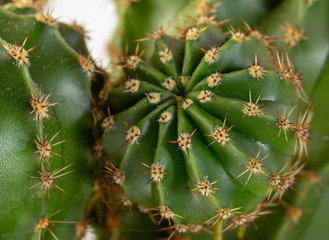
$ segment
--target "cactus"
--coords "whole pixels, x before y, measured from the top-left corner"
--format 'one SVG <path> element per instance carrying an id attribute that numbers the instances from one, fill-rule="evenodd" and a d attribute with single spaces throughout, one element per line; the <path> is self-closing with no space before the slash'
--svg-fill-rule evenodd
<path id="1" fill-rule="evenodd" d="M 291 23 L 287 20 L 284 25 L 272 24 L 263 27 L 266 33 L 275 35 L 281 31 L 282 37 L 268 35 L 244 21 L 241 27 L 216 18 L 217 11 L 198 16 L 173 38 L 166 33 L 167 27 L 164 22 L 161 28 L 146 36 L 137 37 L 137 44 L 125 51 L 127 55 L 121 57 L 119 64 L 126 74 L 109 93 L 104 109 L 108 114 L 101 124 L 103 128 L 102 141 L 106 160 L 102 159 L 106 174 L 112 176 L 112 182 L 122 188 L 122 193 L 133 204 L 147 208 L 154 216 L 158 216 L 158 224 L 166 222 L 171 233 L 168 238 L 183 233 L 201 233 L 205 238 L 205 228 L 210 228 L 215 239 L 220 239 L 223 231 L 238 229 L 238 237 L 242 236 L 249 223 L 272 212 L 270 206 L 283 202 L 287 189 L 292 188 L 306 163 L 312 116 L 313 112 L 307 92 L 303 88 L 301 77 L 288 54 L 307 39 L 298 25 L 302 21 Z M 307 12 L 310 7 L 306 2 L 298 1 L 299 6 Z M 143 40 L 149 40 L 145 50 L 139 44 Z M 135 9 L 143 9 L 142 3 L 135 3 Z M 291 8 L 297 1 L 285 1 Z M 130 16 L 134 7 L 125 12 Z M 306 15 L 302 13 L 299 18 L 304 19 Z M 197 231 L 192 226 L 200 226 Z"/>
<path id="2" fill-rule="evenodd" d="M 164 1 L 144 0 L 140 1 L 122 1 L 119 5 L 121 21 L 111 48 L 111 55 L 116 56 L 118 61 L 110 75 L 100 74 L 89 54 L 84 41 L 84 32 L 78 27 L 60 23 L 38 8 L 46 1 L 15 1 L 0 8 L 0 77 L 0 124 L 0 191 L 0 239 L 86 239 L 92 223 L 99 239 L 181 239 L 264 239 L 307 239 L 311 235 L 325 240 L 326 227 L 317 224 L 313 219 L 325 219 L 328 207 L 324 203 L 328 197 L 323 186 L 328 182 L 325 157 L 328 149 L 325 139 L 326 111 L 321 108 L 326 97 L 328 61 L 324 67 L 328 52 L 328 22 L 325 16 L 328 1 L 295 0 L 269 1 L 254 0 L 212 1 Z M 258 224 L 259 229 L 249 228 L 251 222 Z M 93 194 L 91 183 L 94 179 Z"/>
<path id="3" fill-rule="evenodd" d="M 92 141 L 91 93 L 90 88 L 93 72 L 87 71 L 92 64 L 90 58 L 73 49 L 81 49 L 82 35 L 79 41 L 70 41 L 71 47 L 64 38 L 70 33 L 76 36 L 77 32 L 70 28 L 63 26 L 61 31 L 66 31 L 67 35 L 62 36 L 58 28 L 59 24 L 44 12 L 35 10 L 31 8 L 17 8 L 12 5 L 0 6 L 0 60 L 1 83 L 0 92 L 1 99 L 0 114 L 0 159 L 1 163 L 0 178 L 0 239 L 81 239 L 88 220 L 88 199 L 92 191 L 92 152 Z M 85 64 L 81 65 L 83 59 Z"/>

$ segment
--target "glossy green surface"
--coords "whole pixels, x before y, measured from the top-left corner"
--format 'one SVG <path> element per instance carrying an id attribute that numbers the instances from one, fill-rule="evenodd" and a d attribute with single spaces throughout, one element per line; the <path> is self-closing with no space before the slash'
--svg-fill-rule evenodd
<path id="1" fill-rule="evenodd" d="M 90 80 L 79 63 L 79 54 L 67 44 L 57 29 L 43 23 L 37 22 L 33 15 L 19 15 L 0 7 L 0 35 L 4 46 L 7 42 L 13 44 L 17 41 L 20 46 L 27 35 L 28 37 L 25 46 L 26 50 L 36 46 L 28 55 L 38 57 L 29 59 L 31 66 L 18 65 L 12 57 L 7 54 L 4 47 L 0 48 L 1 104 L 0 160 L 1 164 L 0 177 L 1 201 L 0 214 L 0 238 L 7 239 L 38 239 L 38 231 L 35 227 L 42 216 L 53 214 L 58 211 L 50 220 L 63 222 L 48 225 L 58 239 L 75 239 L 75 222 L 83 221 L 83 212 L 85 204 L 91 192 L 91 172 L 88 167 L 92 165 L 91 161 L 92 157 L 91 142 L 93 141 L 91 132 L 92 122 L 90 111 L 91 105 Z M 40 177 L 38 171 L 42 172 L 42 167 L 46 170 L 48 166 L 46 162 L 40 167 L 40 155 L 34 152 L 38 150 L 36 146 L 37 134 L 42 141 L 46 133 L 48 141 L 59 131 L 61 132 L 53 139 L 52 144 L 65 141 L 51 148 L 53 152 L 62 156 L 50 155 L 50 173 L 65 166 L 69 166 L 60 173 L 72 172 L 54 181 L 57 186 L 64 190 L 67 194 L 55 187 L 55 191 L 50 190 L 50 203 L 46 191 L 41 201 L 43 187 L 39 185 L 31 189 L 30 188 L 41 181 L 30 177 Z M 54 115 L 39 122 L 34 120 L 34 114 L 29 114 L 32 110 L 30 102 L 31 90 L 36 98 L 40 89 L 43 97 L 54 91 L 48 99 L 48 103 L 64 102 L 48 108 L 49 112 Z M 49 232 L 43 230 L 42 239 L 53 239 Z M 69 221 L 73 223 L 63 223 Z"/>

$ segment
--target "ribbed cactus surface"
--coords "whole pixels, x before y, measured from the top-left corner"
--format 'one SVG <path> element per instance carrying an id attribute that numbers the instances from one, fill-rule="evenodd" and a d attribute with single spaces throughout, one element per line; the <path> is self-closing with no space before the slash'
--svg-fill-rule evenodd
<path id="1" fill-rule="evenodd" d="M 84 31 L 79 27 L 59 23 L 47 13 L 38 9 L 45 1 L 15 1 L 0 8 L 0 239 L 85 239 L 92 223 L 98 239 L 178 239 L 264 239 L 264 231 L 268 239 L 307 238 L 312 235 L 322 239 L 327 228 L 316 224 L 314 219 L 324 219 L 327 209 L 322 202 L 327 198 L 324 188 L 328 168 L 325 162 L 327 131 L 323 130 L 326 114 L 323 110 L 327 81 L 324 65 L 328 50 L 325 10 L 329 4 L 324 0 L 285 0 L 279 1 L 245 0 L 219 1 L 214 0 L 176 1 L 119 1 L 120 23 L 110 49 L 113 62 L 118 61 L 107 74 L 99 74 L 84 43 Z M 259 228 L 246 231 L 250 224 L 255 222 Z M 314 110 L 318 111 L 311 126 Z"/>
<path id="2" fill-rule="evenodd" d="M 170 37 L 165 34 L 165 28 L 157 30 L 147 38 L 155 43 L 153 56 L 143 60 L 143 49 L 136 48 L 134 54 L 125 56 L 121 63 L 127 78 L 110 92 L 108 97 L 109 115 L 103 120 L 103 148 L 108 158 L 114 164 L 106 167 L 115 184 L 123 187 L 123 192 L 129 201 L 147 208 L 155 216 L 159 216 L 158 222 L 168 221 L 173 235 L 186 232 L 197 233 L 204 229 L 206 223 L 220 233 L 223 222 L 225 230 L 247 226 L 249 222 L 271 212 L 266 208 L 270 202 L 282 198 L 287 190 L 295 183 L 295 177 L 303 166 L 301 158 L 307 154 L 306 146 L 309 133 L 310 114 L 308 110 L 302 112 L 299 103 L 308 100 L 303 91 L 294 84 L 299 76 L 287 54 L 274 51 L 269 37 L 245 23 L 246 30 L 238 29 L 228 25 L 228 32 L 223 33 L 216 22 L 207 15 L 198 17 L 195 24 L 182 29 L 176 37 Z"/>

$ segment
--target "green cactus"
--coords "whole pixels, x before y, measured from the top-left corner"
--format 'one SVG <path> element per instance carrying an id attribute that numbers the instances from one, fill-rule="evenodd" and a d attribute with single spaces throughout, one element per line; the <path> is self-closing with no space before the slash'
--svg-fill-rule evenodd
<path id="1" fill-rule="evenodd" d="M 156 1 L 152 0 L 118 1 L 120 23 L 111 46 L 112 61 L 119 61 L 110 71 L 111 75 L 100 74 L 91 59 L 84 40 L 84 31 L 79 27 L 60 23 L 38 8 L 46 1 L 15 1 L 0 8 L 0 106 L 0 239 L 85 239 L 92 223 L 98 239 L 262 239 L 307 239 L 311 236 L 326 240 L 326 226 L 317 223 L 316 218 L 324 222 L 328 212 L 325 200 L 329 198 L 324 184 L 328 184 L 326 157 L 328 149 L 325 105 L 327 99 L 328 77 L 328 0 L 294 0 L 270 1 L 254 0 L 211 1 L 203 0 Z M 255 222 L 259 228 L 248 227 Z"/>
<path id="2" fill-rule="evenodd" d="M 1 164 L 0 177 L 0 239 L 81 239 L 87 221 L 88 199 L 92 191 L 92 151 L 92 139 L 91 94 L 90 87 L 93 76 L 93 64 L 89 57 L 85 57 L 71 47 L 75 44 L 75 49 L 80 48 L 82 41 L 72 42 L 70 47 L 58 30 L 56 21 L 43 12 L 27 13 L 20 14 L 24 9 L 19 10 L 11 5 L 0 7 L 0 44 L 0 94 L 1 98 L 0 105 L 0 160 Z M 65 28 L 66 33 L 76 34 L 73 29 Z"/>
<path id="3" fill-rule="evenodd" d="M 214 237 L 220 239 L 223 232 L 238 228 L 238 236 L 243 235 L 243 229 L 258 218 L 271 212 L 268 207 L 282 199 L 295 182 L 295 178 L 305 166 L 312 114 L 308 95 L 301 84 L 301 79 L 290 57 L 277 47 L 292 47 L 306 40 L 303 31 L 287 23 L 282 32 L 291 30 L 294 34 L 286 34 L 280 39 L 264 34 L 244 21 L 244 26 L 239 28 L 234 25 L 226 25 L 211 17 L 212 11 L 204 15 L 195 16 L 194 21 L 174 37 L 167 36 L 165 24 L 148 37 L 152 49 L 141 49 L 138 42 L 135 49 L 129 49 L 127 56 L 121 57 L 120 65 L 124 70 L 126 76 L 110 91 L 104 108 L 108 115 L 101 124 L 103 128 L 103 150 L 111 164 L 106 167 L 116 185 L 122 186 L 122 191 L 131 202 L 148 208 L 160 222 L 167 221 L 172 232 L 170 237 L 180 233 L 197 233 L 210 226 Z M 200 227 L 197 232 L 192 226 L 196 225 Z M 133 7 L 127 13 L 133 15 Z M 308 3 L 299 3 L 306 8 Z M 142 35 L 136 38 L 144 40 Z M 150 54 L 144 56 L 144 50 Z"/>

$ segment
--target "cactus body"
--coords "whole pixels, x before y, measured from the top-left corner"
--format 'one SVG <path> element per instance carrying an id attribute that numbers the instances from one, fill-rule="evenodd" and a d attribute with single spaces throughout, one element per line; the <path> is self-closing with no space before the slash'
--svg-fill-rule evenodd
<path id="1" fill-rule="evenodd" d="M 1 36 L 0 58 L 1 86 L 0 90 L 1 100 L 0 160 L 1 158 L 0 183 L 1 194 L 0 239 L 77 239 L 75 225 L 89 219 L 84 219 L 84 210 L 88 197 L 91 192 L 91 172 L 87 167 L 91 165 L 92 153 L 91 148 L 92 136 L 90 78 L 79 62 L 82 56 L 69 46 L 59 32 L 55 21 L 46 23 L 36 16 L 45 16 L 45 13 L 33 14 L 19 14 L 2 6 L 0 10 Z"/>
<path id="2" fill-rule="evenodd" d="M 318 148 L 327 144 L 323 137 L 325 126 L 318 124 L 311 128 L 311 120 L 315 108 L 311 107 L 309 97 L 320 99 L 312 95 L 328 54 L 328 23 L 325 11 L 328 7 L 327 1 L 286 0 L 282 1 L 210 1 L 191 1 L 185 4 L 178 2 L 172 13 L 164 7 L 155 8 L 157 1 L 132 2 L 120 11 L 120 25 L 112 43 L 127 55 L 118 58 L 127 79 L 119 81 L 118 85 L 109 95 L 107 120 L 111 119 L 111 124 L 104 124 L 103 146 L 108 158 L 114 165 L 108 174 L 120 173 L 120 185 L 124 186 L 122 192 L 133 202 L 147 206 L 155 216 L 159 215 L 162 223 L 167 219 L 161 212 L 160 206 L 168 206 L 176 215 L 172 215 L 177 227 L 169 227 L 173 232 L 168 237 L 194 231 L 179 224 L 209 224 L 214 239 L 221 239 L 220 223 L 226 222 L 224 231 L 238 227 L 237 235 L 239 239 L 255 239 L 265 235 L 272 239 L 280 239 L 284 236 L 301 236 L 305 225 L 306 206 L 309 202 L 306 188 L 300 187 L 299 192 L 281 194 L 278 185 L 274 187 L 276 178 L 284 178 L 292 183 L 297 179 L 305 179 L 306 185 L 321 185 L 321 170 L 323 154 L 316 153 Z M 274 125 L 279 133 L 278 141 L 267 144 L 267 153 L 263 146 L 260 152 L 264 173 L 258 171 L 259 178 L 258 197 L 271 194 L 277 197 L 278 209 L 266 211 L 265 207 L 270 200 L 255 208 L 260 201 L 254 199 L 254 206 L 245 207 L 254 198 L 241 197 L 246 200 L 231 218 L 220 217 L 225 194 L 218 176 L 214 178 L 209 176 L 207 166 L 211 165 L 205 159 L 211 159 L 203 152 L 212 151 L 226 173 L 233 170 L 233 165 L 227 166 L 216 148 L 231 145 L 235 147 L 222 148 L 224 153 L 245 145 L 247 152 L 251 150 L 248 140 L 262 144 L 275 135 L 265 128 L 240 125 L 247 119 L 250 123 L 272 117 L 276 121 Z M 247 90 L 244 95 L 236 96 L 244 86 L 240 82 L 234 86 L 226 82 L 231 75 L 234 80 L 240 79 L 235 74 L 243 70 L 250 73 L 249 78 L 261 82 L 258 86 L 241 76 L 240 80 L 251 90 L 252 102 L 264 107 L 260 111 L 266 115 L 237 117 L 231 111 L 235 109 L 224 101 L 222 97 L 248 101 Z M 235 165 L 245 169 L 231 176 L 234 181 L 240 181 L 242 192 L 258 182 L 255 172 L 250 171 L 251 161 Z M 226 54 L 234 47 L 228 43 L 241 38 L 240 50 L 252 39 L 258 39 L 262 48 L 251 43 L 246 49 L 250 50 L 249 57 L 240 68 L 234 68 L 236 63 L 245 56 L 243 50 Z M 274 211 L 279 212 L 258 225 L 265 228 L 250 231 L 246 236 L 244 230 L 247 222 Z M 170 136 L 163 120 L 168 114 L 161 115 L 165 103 L 169 104 L 173 114 L 169 125 L 174 126 Z M 274 102 L 261 104 L 265 87 L 279 95 Z M 159 91 L 164 98 L 152 108 L 146 109 L 149 97 L 154 98 Z M 247 133 L 248 141 L 236 143 L 235 131 Z M 198 132 L 206 147 L 193 151 Z M 233 199 L 239 195 L 232 190 L 229 194 L 230 209 L 238 208 Z M 270 87 L 275 81 L 267 81 L 272 77 L 280 82 L 287 82 L 284 88 Z M 194 40 L 195 51 L 191 51 L 192 33 L 194 27 L 199 34 Z M 139 14 L 142 8 L 144 25 L 138 29 Z M 316 103 L 316 114 L 325 115 L 323 107 Z M 180 144 L 183 132 L 190 148 Z M 123 154 L 118 154 L 113 145 L 121 137 L 121 142 L 116 145 Z M 216 26 L 224 30 L 224 34 L 213 34 Z M 175 153 L 169 154 L 170 144 L 176 144 Z M 263 189 L 269 192 L 261 193 L 262 179 L 268 180 Z M 163 91 L 173 93 L 168 98 L 175 98 L 171 104 Z M 219 136 L 220 128 L 224 128 L 220 142 L 214 138 Z M 310 160 L 311 164 L 303 171 L 305 164 L 304 159 Z M 281 152 L 286 156 L 284 160 L 274 155 Z M 171 24 L 181 33 L 170 39 L 175 31 Z M 313 172 L 315 177 L 310 180 L 307 176 L 307 172 Z M 288 121 L 293 128 L 283 130 Z M 283 164 L 268 166 L 266 161 Z M 310 156 L 307 149 L 310 141 L 312 147 Z M 149 13 L 145 13 L 146 6 L 152 6 Z M 181 204 L 175 210 L 171 209 L 177 202 Z M 137 183 L 144 178 L 148 185 Z M 182 188 L 185 193 L 178 195 L 178 188 Z M 257 63 L 251 54 L 257 52 Z M 127 137 L 131 132 L 136 133 L 134 138 Z M 216 61 L 205 64 L 213 56 Z M 137 85 L 140 92 L 130 90 Z M 173 176 L 173 169 L 182 173 Z M 235 238 L 230 232 L 224 237 Z M 192 239 L 198 239 L 199 235 L 188 236 Z M 294 224 L 299 224 L 297 230 L 292 229 Z M 211 200 L 215 194 L 219 201 Z M 257 137 L 253 136 L 259 129 L 260 133 Z M 273 222 L 283 222 L 275 227 Z M 259 153 L 254 150 L 253 158 Z M 192 204 L 197 198 L 200 203 Z M 314 130 L 319 137 L 313 137 Z M 155 134 L 144 141 L 143 137 L 150 136 Z M 151 176 L 157 170 L 160 174 Z M 199 219 L 193 219 L 194 212 Z M 163 89 L 153 88 L 154 84 Z M 186 182 L 185 188 L 179 183 Z M 133 41 L 128 45 L 127 40 Z M 203 159 L 198 161 L 196 156 Z M 261 136 L 265 139 L 257 140 Z"/>
<path id="3" fill-rule="evenodd" d="M 218 1 L 163 1 L 144 0 L 140 1 L 122 1 L 120 6 L 121 20 L 113 45 L 127 55 L 117 55 L 119 63 L 114 69 L 124 69 L 124 76 L 112 74 L 109 82 L 106 75 L 96 76 L 97 71 L 87 51 L 82 34 L 67 25 L 59 23 L 42 11 L 36 12 L 42 1 L 17 1 L 0 8 L 0 99 L 0 205 L 0 239 L 83 239 L 89 228 L 88 223 L 95 221 L 102 230 L 97 234 L 100 239 L 134 238 L 153 239 L 166 236 L 170 239 L 222 239 L 224 231 L 226 239 L 235 238 L 230 230 L 237 229 L 237 239 L 257 239 L 265 230 L 270 239 L 309 236 L 317 228 L 321 238 L 326 229 L 313 223 L 305 227 L 305 220 L 299 222 L 307 207 L 318 203 L 320 210 L 308 216 L 324 216 L 327 209 L 316 197 L 305 198 L 310 186 L 328 181 L 325 175 L 328 169 L 321 155 L 326 149 L 325 136 L 315 137 L 321 154 L 313 150 L 308 156 L 308 146 L 311 134 L 312 107 L 308 96 L 314 87 L 320 97 L 325 93 L 326 73 L 321 74 L 319 86 L 316 80 L 321 72 L 328 51 L 326 20 L 317 16 L 324 15 L 327 4 L 325 0 L 319 0 L 314 9 L 312 0 L 253 1 L 235 0 L 222 3 Z M 273 212 L 273 205 L 280 205 L 278 213 L 261 223 L 263 230 L 244 232 L 251 222 Z M 94 187 L 94 193 L 89 200 L 91 163 L 92 158 L 100 163 Z M 304 178 L 293 197 L 287 192 L 296 182 L 297 177 Z M 304 171 L 305 159 L 312 160 L 317 172 L 308 169 Z M 316 126 L 324 125 L 324 111 L 320 111 Z M 91 115 L 93 115 L 95 140 L 92 135 Z M 293 223 L 298 229 L 294 232 L 288 231 Z M 317 108 L 321 99 L 313 96 Z M 321 188 L 322 200 L 328 197 Z M 97 78 L 92 87 L 89 81 Z M 284 222 L 273 227 L 273 222 Z M 133 41 L 127 50 L 127 41 Z M 170 25 L 177 26 L 177 33 Z"/>
<path id="4" fill-rule="evenodd" d="M 264 39 L 254 37 L 251 30 L 245 34 L 232 28 L 229 39 L 217 28 L 201 24 L 188 28 L 180 35 L 181 41 L 165 35 L 154 40 L 154 55 L 145 61 L 137 47 L 134 55 L 126 56 L 122 65 L 128 78 L 109 94 L 108 103 L 111 113 L 104 121 L 103 148 L 109 159 L 113 163 L 112 170 L 114 182 L 120 171 L 121 177 L 117 184 L 123 186 L 124 192 L 129 200 L 150 209 L 160 216 L 160 221 L 175 222 L 172 233 L 195 232 L 191 226 L 202 226 L 205 222 L 212 225 L 225 223 L 226 230 L 244 226 L 266 213 L 264 199 L 281 199 L 290 184 L 294 183 L 294 177 L 300 170 L 300 160 L 294 161 L 306 153 L 293 127 L 291 119 L 298 118 L 294 109 L 300 100 L 291 81 L 284 79 L 284 63 L 280 59 L 270 55 L 267 43 Z M 281 179 L 282 188 L 273 182 L 275 176 Z"/>

